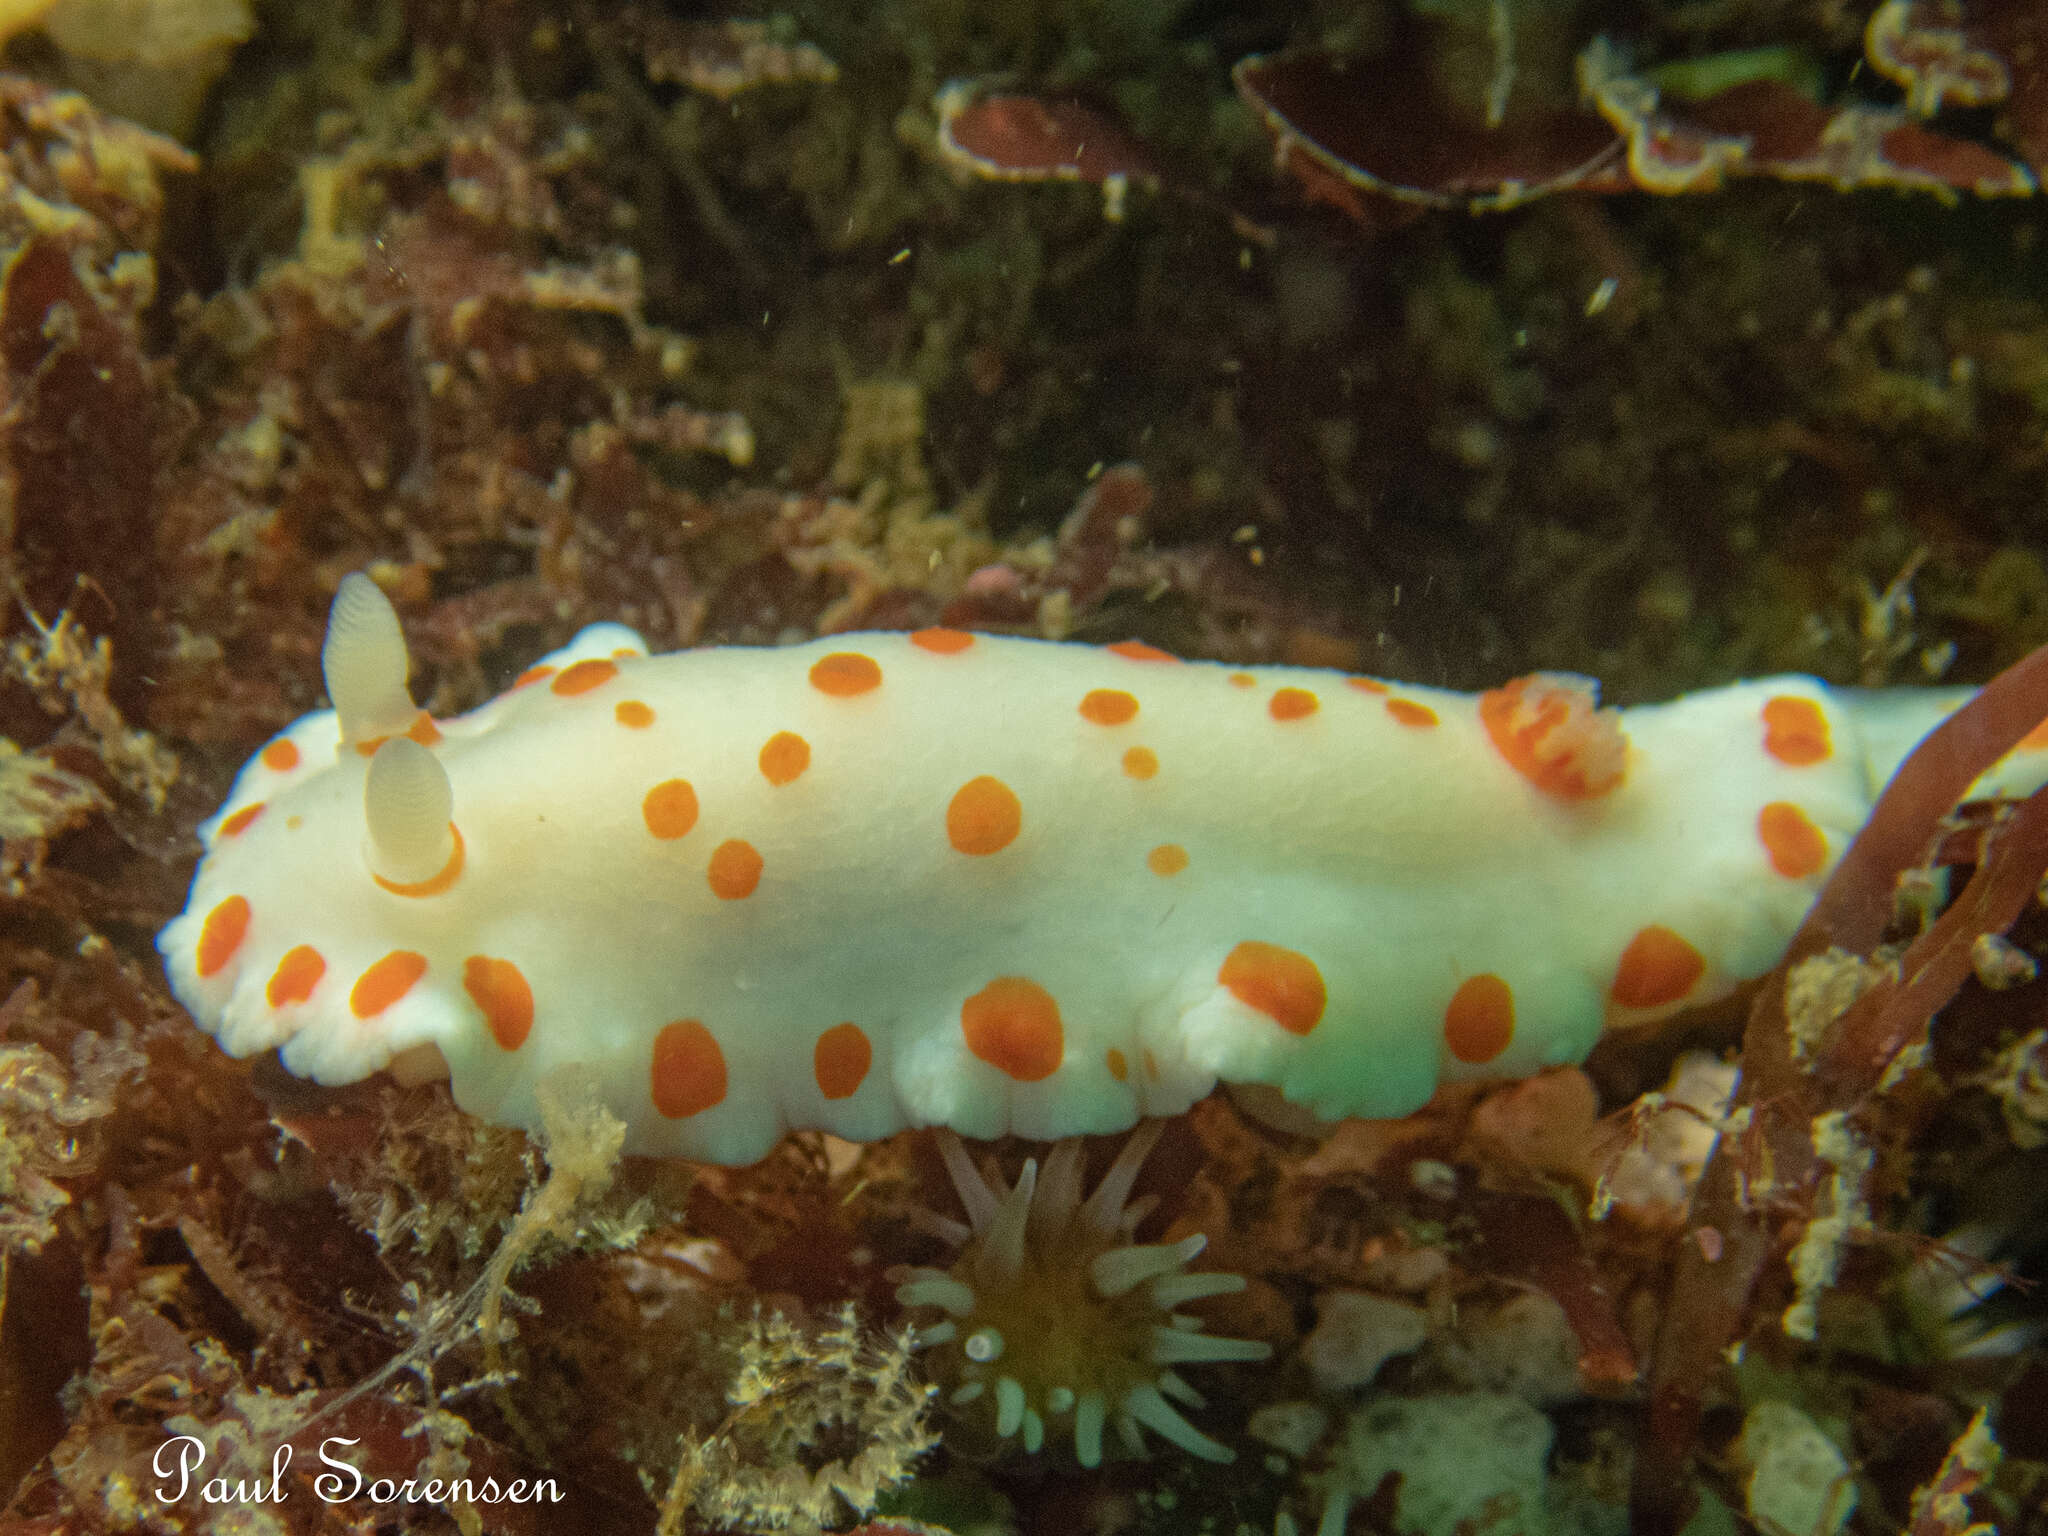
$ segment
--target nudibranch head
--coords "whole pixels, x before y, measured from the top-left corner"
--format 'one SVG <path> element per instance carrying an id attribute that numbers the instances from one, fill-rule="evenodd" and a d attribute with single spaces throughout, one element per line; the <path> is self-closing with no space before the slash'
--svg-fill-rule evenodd
<path id="1" fill-rule="evenodd" d="M 900 1303 L 919 1312 L 943 1314 L 919 1330 L 929 1369 L 953 1410 L 1032 1453 L 1070 1433 L 1078 1463 L 1091 1469 L 1103 1461 L 1105 1429 L 1113 1427 L 1129 1454 L 1143 1455 L 1141 1425 L 1199 1458 L 1227 1463 L 1233 1451 L 1190 1424 L 1169 1399 L 1200 1408 L 1204 1399 L 1172 1368 L 1182 1364 L 1263 1360 L 1271 1352 L 1266 1343 L 1204 1335 L 1199 1320 L 1174 1310 L 1187 1302 L 1243 1290 L 1241 1275 L 1185 1271 L 1207 1242 L 1199 1233 L 1174 1243 L 1140 1244 L 1132 1239 L 1151 1201 L 1130 1202 L 1132 1186 L 1162 1127 L 1156 1120 L 1138 1128 L 1091 1195 L 1082 1198 L 1082 1142 L 1058 1142 L 1041 1168 L 1029 1159 L 1014 1187 L 990 1184 L 952 1133 L 940 1132 L 939 1144 L 971 1224 L 958 1230 L 959 1253 L 951 1267 L 910 1269 L 896 1291 Z"/>
<path id="2" fill-rule="evenodd" d="M 473 792 L 467 809 L 451 763 L 508 712 L 503 704 L 440 723 L 415 704 L 408 687 L 410 663 L 398 617 L 384 594 L 367 575 L 345 577 L 332 604 L 321 666 L 333 709 L 307 715 L 265 746 L 244 768 L 221 811 L 198 829 L 206 853 L 187 909 L 158 938 L 175 992 L 234 1055 L 278 1048 L 290 1070 L 326 1083 L 346 1083 L 387 1067 L 404 1079 L 447 1076 L 451 1012 L 470 1009 L 485 1027 L 468 1032 L 502 1054 L 518 1048 L 532 1020 L 532 991 L 515 965 L 487 953 L 459 954 L 449 973 L 463 978 L 459 995 L 431 974 L 429 954 L 445 962 L 447 904 L 505 862 L 502 833 L 484 848 L 486 868 L 477 868 L 478 845 L 464 838 L 464 816 L 480 814 Z M 623 641 L 638 652 L 638 637 L 607 625 L 587 632 L 571 649 L 612 656 Z"/>

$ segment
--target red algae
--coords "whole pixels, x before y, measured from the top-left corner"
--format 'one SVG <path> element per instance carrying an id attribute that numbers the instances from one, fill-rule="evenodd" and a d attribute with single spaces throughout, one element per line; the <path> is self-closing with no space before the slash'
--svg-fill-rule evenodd
<path id="1" fill-rule="evenodd" d="M 1352 61 L 1318 52 L 1246 58 L 1234 68 L 1235 84 L 1273 139 L 1276 166 L 1301 180 L 1307 195 L 1364 218 L 1368 195 L 1425 208 L 1499 212 L 1556 191 L 1617 191 L 1628 186 L 1614 135 L 1593 113 L 1567 108 L 1527 112 L 1493 127 L 1439 93 L 1406 60 Z"/>
<path id="2" fill-rule="evenodd" d="M 1705 96 L 1674 101 L 1662 97 L 1647 81 L 1626 72 L 1614 51 L 1597 45 L 1582 56 L 1579 75 L 1587 93 L 1627 143 L 1630 174 L 1638 187 L 1662 193 L 1716 190 L 1730 177 L 1753 175 L 1822 183 L 1842 192 L 1879 187 L 1985 197 L 2030 195 L 2036 188 L 2032 176 L 2013 160 L 1969 141 L 1931 131 L 1901 109 L 1856 104 L 1827 108 L 1782 81 L 1762 79 L 1732 85 Z"/>
<path id="3" fill-rule="evenodd" d="M 1618 48 L 1596 37 L 1579 56 L 1578 84 L 1594 111 L 1574 106 L 1527 107 L 1496 125 L 1429 85 L 1427 73 L 1400 56 L 1367 60 L 1316 51 L 1243 59 L 1233 78 L 1273 140 L 1275 166 L 1298 181 L 1306 195 L 1369 222 L 1374 206 L 1502 212 L 1547 194 L 1644 190 L 1664 194 L 1717 191 L 1733 176 L 1820 182 L 1842 192 L 1879 187 L 1989 197 L 2030 195 L 2037 185 L 2025 165 L 1971 140 L 1928 128 L 1913 114 L 1930 115 L 1945 99 L 1968 105 L 2005 96 L 1992 56 L 1955 45 L 1939 51 L 1873 19 L 1872 46 L 1890 48 L 1888 73 L 1909 83 L 1909 109 L 1858 103 L 1826 106 L 1781 80 L 1762 78 L 1734 83 L 1700 96 L 1676 96 L 1631 71 Z"/>
<path id="4" fill-rule="evenodd" d="M 1866 53 L 1873 67 L 1905 88 L 1908 110 L 1929 117 L 1950 103 L 1960 108 L 1996 106 L 2001 134 L 2019 150 L 2038 175 L 2048 175 L 2048 22 L 2037 7 L 2020 0 L 1886 0 L 1872 13 L 1865 32 Z"/>
<path id="5" fill-rule="evenodd" d="M 1099 185 L 1117 179 L 1157 182 L 1158 173 L 1154 159 L 1112 116 L 1085 103 L 983 91 L 969 83 L 947 87 L 939 99 L 939 149 L 948 160 L 976 176 L 1000 180 L 1077 180 Z"/>

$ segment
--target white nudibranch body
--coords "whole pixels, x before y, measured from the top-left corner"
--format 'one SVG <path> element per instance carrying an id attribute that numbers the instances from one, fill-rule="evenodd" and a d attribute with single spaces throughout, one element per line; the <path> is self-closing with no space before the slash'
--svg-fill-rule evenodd
<path id="1" fill-rule="evenodd" d="M 1207 1241 L 1199 1233 L 1170 1244 L 1138 1244 L 1133 1237 L 1151 1202 L 1128 1199 L 1137 1175 L 1161 1128 L 1157 1121 L 1139 1127 L 1090 1196 L 1082 1199 L 1082 1143 L 1066 1139 L 1052 1148 L 1041 1171 L 1033 1158 L 1011 1188 L 984 1178 L 956 1137 L 942 1132 L 939 1145 L 970 1222 L 952 1231 L 960 1252 L 950 1268 L 912 1268 L 901 1274 L 896 1299 L 928 1321 L 918 1330 L 929 1373 L 953 1411 L 1035 1455 L 1050 1442 L 1069 1440 L 1082 1467 L 1100 1466 L 1107 1429 L 1132 1456 L 1144 1454 L 1141 1426 L 1196 1456 L 1224 1463 L 1234 1453 L 1187 1421 L 1173 1401 L 1200 1408 L 1204 1401 L 1174 1366 L 1266 1359 L 1266 1343 L 1204 1335 L 1199 1319 L 1174 1310 L 1185 1303 L 1243 1290 L 1241 1275 L 1186 1271 Z"/>
<path id="2" fill-rule="evenodd" d="M 331 1084 L 381 1071 L 448 1076 L 458 1105 L 495 1122 L 537 1128 L 536 1084 L 570 1063 L 594 1073 L 633 1153 L 751 1162 L 794 1127 L 868 1141 L 914 1125 L 1054 1141 L 1180 1112 L 1222 1083 L 1251 1087 L 1324 1119 L 1409 1113 L 1445 1078 L 1509 1077 L 1580 1059 L 1603 1030 L 1709 1000 L 1772 965 L 1894 766 L 1965 691 L 1842 692 L 1798 676 L 1745 683 L 1625 711 L 1598 707 L 1586 680 L 1541 674 L 1474 696 L 1316 670 L 1184 663 L 1140 643 L 1093 648 L 934 629 L 652 657 L 630 629 L 594 625 L 474 713 L 437 722 L 413 703 L 398 616 L 371 580 L 353 575 L 337 593 L 322 662 L 335 709 L 306 716 L 261 749 L 208 823 L 187 909 L 158 938 L 175 994 L 231 1054 L 277 1049 L 289 1070 Z M 2031 743 L 2002 768 L 1997 788 L 2026 789 L 2048 775 L 2048 753 Z"/>

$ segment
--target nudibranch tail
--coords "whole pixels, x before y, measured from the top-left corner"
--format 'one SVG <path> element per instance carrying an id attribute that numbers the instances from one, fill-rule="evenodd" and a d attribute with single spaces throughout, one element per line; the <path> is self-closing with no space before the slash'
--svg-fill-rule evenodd
<path id="1" fill-rule="evenodd" d="M 1134 1182 L 1162 1127 L 1152 1120 L 1134 1132 L 1091 1197 L 1081 1200 L 1083 1142 L 1070 1138 L 1055 1145 L 1042 1166 L 1029 1158 L 1013 1187 L 988 1181 L 950 1131 L 939 1133 L 941 1156 L 969 1217 L 970 1230 L 951 1269 L 921 1268 L 905 1271 L 896 1295 L 901 1304 L 943 1314 L 919 1331 L 952 1408 L 969 1411 L 982 1427 L 1036 1455 L 1052 1430 L 1070 1431 L 1077 1461 L 1086 1468 L 1102 1464 L 1105 1431 L 1113 1427 L 1128 1454 L 1143 1455 L 1142 1426 L 1197 1457 L 1221 1463 L 1235 1458 L 1231 1449 L 1195 1427 L 1168 1399 L 1200 1409 L 1204 1399 L 1171 1368 L 1176 1365 L 1262 1360 L 1271 1352 L 1266 1343 L 1203 1334 L 1198 1319 L 1174 1311 L 1187 1302 L 1241 1291 L 1246 1281 L 1236 1274 L 1183 1272 L 1207 1244 L 1201 1233 L 1171 1243 L 1140 1244 L 1133 1237 L 1151 1202 L 1128 1200 Z"/>
<path id="2" fill-rule="evenodd" d="M 412 728 L 419 713 L 408 691 L 409 658 L 400 621 L 389 599 L 370 577 L 358 571 L 343 578 L 332 604 L 321 658 L 324 680 L 338 720 L 344 746 L 358 747 Z"/>

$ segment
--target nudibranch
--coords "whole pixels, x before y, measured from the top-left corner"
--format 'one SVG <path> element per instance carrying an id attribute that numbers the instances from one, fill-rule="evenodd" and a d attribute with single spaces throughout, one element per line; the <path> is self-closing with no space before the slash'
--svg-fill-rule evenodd
<path id="1" fill-rule="evenodd" d="M 1582 1058 L 1602 1031 L 1711 999 L 1771 966 L 1894 767 L 1964 690 L 1837 691 L 1803 676 L 1742 683 L 1624 710 L 1598 707 L 1585 679 L 1542 673 L 1475 696 L 1317 670 L 1182 662 L 1139 642 L 1093 647 L 942 630 L 841 635 L 780 649 L 714 648 L 654 657 L 630 629 L 593 625 L 472 714 L 436 721 L 414 704 L 397 614 L 360 574 L 340 586 L 322 658 L 332 710 L 307 715 L 260 749 L 208 823 L 187 909 L 158 938 L 176 996 L 233 1055 L 278 1049 L 286 1068 L 323 1083 L 446 1075 L 461 1108 L 498 1123 L 537 1127 L 536 1083 L 570 1062 L 594 1071 L 632 1152 L 749 1163 L 794 1127 L 871 1140 L 913 1125 L 1052 1141 L 1180 1112 L 1222 1083 L 1264 1090 L 1323 1120 L 1411 1112 L 1445 1079 L 1520 1075 Z M 2039 740 L 2003 769 L 2019 783 L 2048 776 Z"/>

